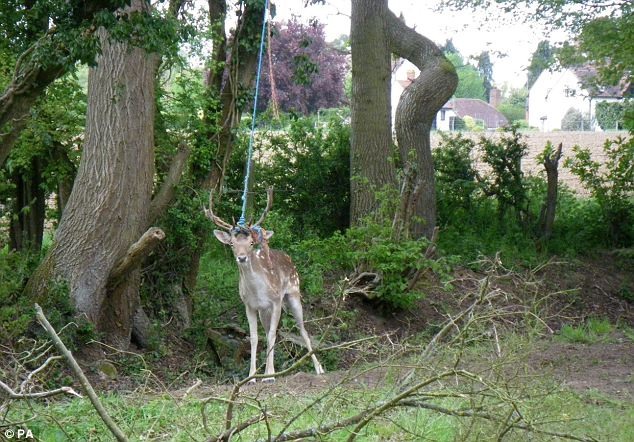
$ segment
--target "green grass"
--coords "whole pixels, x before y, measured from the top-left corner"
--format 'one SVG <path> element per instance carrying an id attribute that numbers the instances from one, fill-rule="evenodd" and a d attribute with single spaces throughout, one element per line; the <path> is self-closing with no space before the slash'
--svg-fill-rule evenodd
<path id="1" fill-rule="evenodd" d="M 566 324 L 560 329 L 559 339 L 565 342 L 587 344 L 591 344 L 606 340 L 615 328 L 607 319 L 591 318 L 585 324 L 575 325 Z"/>
<path id="2" fill-rule="evenodd" d="M 505 386 L 508 394 L 522 398 L 520 404 L 524 418 L 548 431 L 595 437 L 599 440 L 623 441 L 634 440 L 634 403 L 618 401 L 596 392 L 581 394 L 566 390 L 560 390 L 555 382 L 544 378 Z M 211 400 L 204 409 L 208 424 L 206 429 L 202 420 L 203 399 L 193 398 L 182 400 L 176 399 L 167 394 L 113 394 L 102 396 L 104 406 L 131 440 L 159 440 L 180 441 L 205 440 L 222 432 L 226 404 L 220 400 Z M 499 426 L 483 419 L 471 420 L 452 417 L 429 410 L 414 408 L 399 408 L 380 416 L 360 432 L 357 440 L 370 442 L 419 440 L 444 441 L 464 440 L 471 441 L 494 441 L 501 430 Z M 5 422 L 21 421 L 36 416 L 26 426 L 41 441 L 92 441 L 111 440 L 111 436 L 87 399 L 62 399 L 45 406 L 41 403 L 13 403 Z M 317 403 L 292 424 L 288 431 L 316 427 L 354 415 L 364 408 L 394 395 L 397 391 L 391 382 L 384 382 L 378 387 L 366 387 L 358 383 L 337 388 L 328 396 Z M 257 404 L 265 408 L 271 416 L 269 422 L 273 435 L 277 434 L 288 420 L 325 392 L 312 391 L 305 394 L 267 390 L 247 389 L 245 395 L 235 409 L 235 422 L 246 420 L 258 414 Z M 453 409 L 460 409 L 478 406 L 493 410 L 502 405 L 491 398 L 478 399 L 477 403 L 470 403 L 468 398 L 442 397 L 426 403 Z M 231 440 L 240 441 L 267 440 L 267 426 L 260 422 Z M 522 441 L 554 441 L 559 439 L 541 434 L 529 434 L 519 430 L 511 430 L 503 440 Z M 346 441 L 351 427 L 327 435 L 322 439 L 328 441 Z M 228 398 L 228 389 L 209 394 L 221 398 Z M 446 391 L 451 391 L 452 386 L 445 386 Z"/>

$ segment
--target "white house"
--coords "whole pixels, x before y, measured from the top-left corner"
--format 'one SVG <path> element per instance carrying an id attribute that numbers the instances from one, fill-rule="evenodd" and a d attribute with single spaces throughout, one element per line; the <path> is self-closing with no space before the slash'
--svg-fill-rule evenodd
<path id="1" fill-rule="evenodd" d="M 541 131 L 561 130 L 562 124 L 562 119 L 571 108 L 580 112 L 585 117 L 581 120 L 590 121 L 590 128 L 581 128 L 585 130 L 601 130 L 596 122 L 595 113 L 596 103 L 606 101 L 619 101 L 623 99 L 623 88 L 618 86 L 600 88 L 589 86 L 590 82 L 596 75 L 596 69 L 587 66 L 556 71 L 546 70 L 542 72 L 529 91 L 528 104 L 528 122 L 530 126 L 537 127 Z"/>
<path id="2" fill-rule="evenodd" d="M 452 98 L 439 110 L 432 127 L 433 129 L 447 131 L 456 130 L 464 127 L 461 120 L 466 117 L 470 117 L 484 125 L 485 129 L 493 130 L 508 125 L 508 120 L 494 107 L 495 103 L 488 103 L 482 100 L 465 98 Z M 394 124 L 396 110 L 401 94 L 415 79 L 420 73 L 419 69 L 409 61 L 401 59 L 394 66 L 392 74 L 391 93 L 392 120 Z M 500 96 L 499 90 L 492 88 L 491 95 L 492 101 L 499 102 Z"/>

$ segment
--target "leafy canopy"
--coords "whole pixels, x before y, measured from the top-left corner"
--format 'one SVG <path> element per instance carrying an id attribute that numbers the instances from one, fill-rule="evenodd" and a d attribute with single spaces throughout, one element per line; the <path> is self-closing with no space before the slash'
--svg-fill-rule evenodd
<path id="1" fill-rule="evenodd" d="M 598 68 L 601 82 L 615 84 L 622 80 L 625 84 L 631 81 L 634 68 L 634 3 L 629 0 L 615 0 L 611 1 L 597 0 L 443 0 L 441 8 L 457 9 L 500 8 L 520 21 L 532 21 L 558 29 L 564 29 L 577 36 L 572 43 L 565 43 L 559 52 L 559 58 L 563 65 L 575 65 L 590 63 Z M 525 11 L 532 11 L 528 15 Z"/>
<path id="2" fill-rule="evenodd" d="M 452 64 L 455 66 L 459 81 L 458 86 L 454 95 L 457 98 L 472 98 L 486 100 L 485 78 L 480 73 L 477 68 L 468 63 L 465 62 L 462 56 L 458 53 L 450 53 L 445 54 Z"/>

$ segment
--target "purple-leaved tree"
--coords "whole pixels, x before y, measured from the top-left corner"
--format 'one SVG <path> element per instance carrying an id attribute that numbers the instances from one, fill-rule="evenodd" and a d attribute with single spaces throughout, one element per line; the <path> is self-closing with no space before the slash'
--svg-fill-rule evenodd
<path id="1" fill-rule="evenodd" d="M 347 56 L 326 44 L 324 26 L 316 20 L 305 26 L 294 18 L 284 24 L 276 23 L 271 33 L 270 52 L 272 62 L 270 67 L 268 57 L 265 57 L 261 82 L 260 111 L 268 108 L 271 104 L 272 91 L 270 76 L 272 71 L 275 97 L 280 111 L 292 111 L 308 114 L 315 112 L 321 108 L 331 108 L 345 104 L 344 80 L 348 65 Z"/>

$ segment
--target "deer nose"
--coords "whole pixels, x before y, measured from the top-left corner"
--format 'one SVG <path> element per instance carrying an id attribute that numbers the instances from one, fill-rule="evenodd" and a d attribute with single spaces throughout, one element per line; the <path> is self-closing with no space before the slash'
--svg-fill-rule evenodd
<path id="1" fill-rule="evenodd" d="M 239 263 L 245 263 L 247 260 L 247 256 L 237 256 L 237 258 L 236 258 Z"/>

